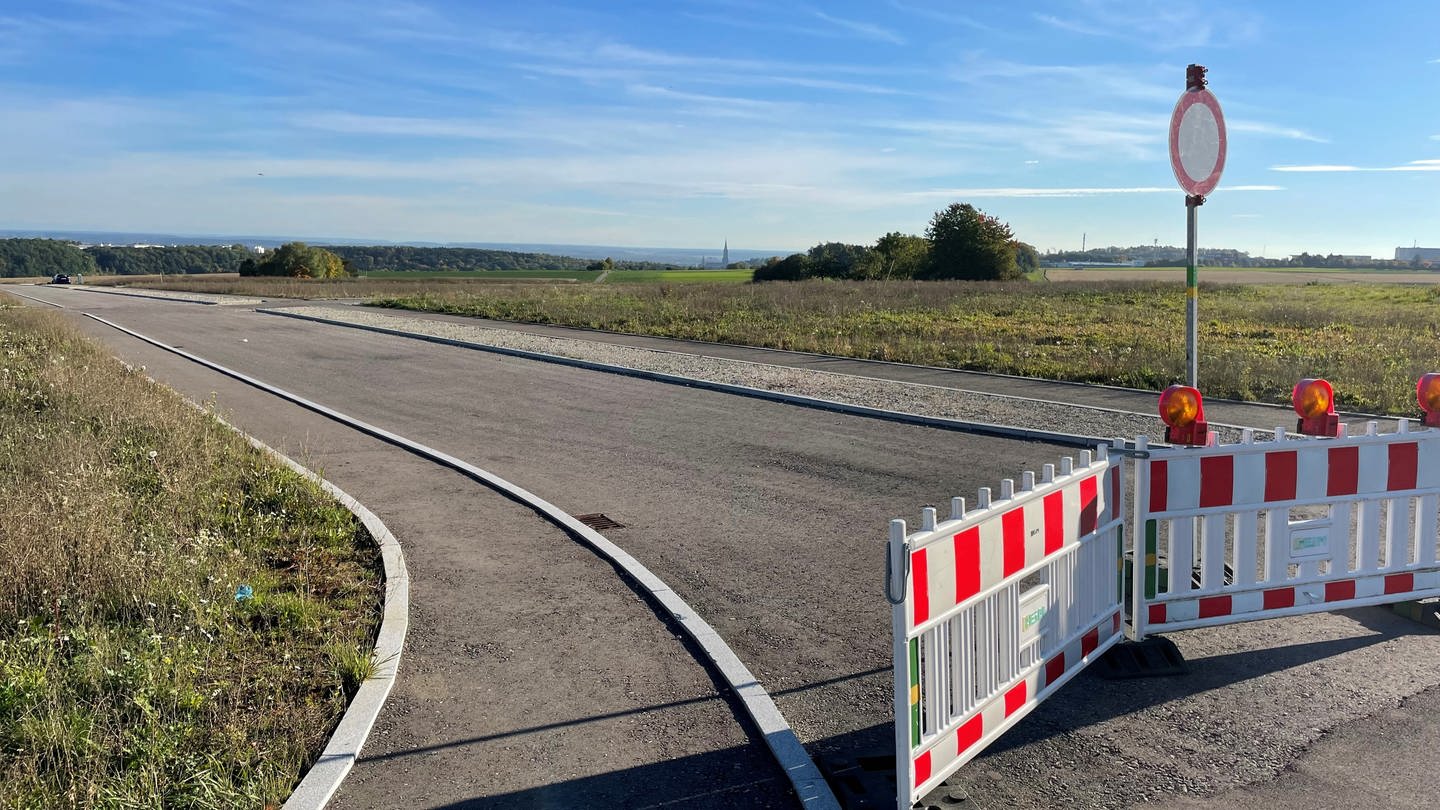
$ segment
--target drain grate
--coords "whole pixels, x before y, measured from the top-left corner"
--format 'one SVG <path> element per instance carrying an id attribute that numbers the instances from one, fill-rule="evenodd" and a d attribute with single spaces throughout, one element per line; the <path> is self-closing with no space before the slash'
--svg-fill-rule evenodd
<path id="1" fill-rule="evenodd" d="M 574 515 L 575 519 L 597 531 L 608 529 L 625 528 L 625 526 L 602 513 L 592 513 L 588 514 Z"/>

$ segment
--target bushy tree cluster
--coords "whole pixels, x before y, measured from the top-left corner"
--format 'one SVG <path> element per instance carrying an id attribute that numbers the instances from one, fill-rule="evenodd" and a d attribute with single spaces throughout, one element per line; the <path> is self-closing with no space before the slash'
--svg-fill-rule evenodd
<path id="1" fill-rule="evenodd" d="M 14 238 L 10 239 L 0 239 L 0 277 L 48 277 L 56 274 L 77 275 L 97 272 L 93 259 L 71 242 L 49 239 Z"/>
<path id="2" fill-rule="evenodd" d="M 238 267 L 241 276 L 279 276 L 318 279 L 339 278 L 353 275 L 339 255 L 323 248 L 309 246 L 302 242 L 291 242 L 283 245 L 266 255 L 259 263 L 249 258 Z"/>
<path id="3" fill-rule="evenodd" d="M 113 275 L 180 274 L 226 273 L 238 271 L 240 265 L 252 255 L 245 245 L 226 246 L 186 245 L 160 247 L 126 247 L 98 246 L 88 247 L 83 250 L 92 258 L 101 273 Z"/>
<path id="4" fill-rule="evenodd" d="M 818 244 L 807 252 L 770 260 L 756 270 L 754 281 L 797 280 L 810 278 L 881 279 L 943 279 L 1012 280 L 1039 268 L 1039 255 L 1034 247 L 1014 239 L 1009 226 L 968 204 L 956 203 L 935 213 L 923 237 L 896 232 L 886 233 L 871 246 L 853 245 L 835 242 Z"/>

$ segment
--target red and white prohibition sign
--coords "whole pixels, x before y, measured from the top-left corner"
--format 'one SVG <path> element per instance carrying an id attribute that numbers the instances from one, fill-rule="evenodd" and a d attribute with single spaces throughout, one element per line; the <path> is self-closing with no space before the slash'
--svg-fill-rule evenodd
<path id="1" fill-rule="evenodd" d="M 1202 197 L 1209 194 L 1217 186 L 1225 164 L 1227 149 L 1226 131 L 1223 114 L 1218 101 L 1208 89 L 1200 87 L 1183 91 L 1172 115 L 1169 132 L 1169 145 L 1172 168 L 1181 188 L 1188 194 Z"/>

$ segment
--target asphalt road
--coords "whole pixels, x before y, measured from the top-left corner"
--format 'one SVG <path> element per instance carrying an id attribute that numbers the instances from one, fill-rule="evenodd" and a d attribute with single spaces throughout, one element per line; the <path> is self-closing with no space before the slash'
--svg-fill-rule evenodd
<path id="1" fill-rule="evenodd" d="M 604 512 L 626 527 L 605 532 L 689 599 L 754 671 L 813 753 L 839 757 L 889 750 L 889 610 L 881 594 L 885 521 L 1053 461 L 1066 451 L 1041 444 L 991 439 L 822 412 L 222 308 L 33 288 L 25 292 L 90 311 L 487 468 L 575 513 Z M 83 318 L 80 325 L 153 375 L 198 400 L 212 399 L 241 428 L 313 465 L 378 513 L 401 539 L 413 575 L 411 637 L 390 704 L 336 807 L 784 806 L 783 779 L 691 654 L 604 563 L 519 507 L 419 460 Z M 1139 682 L 1080 677 L 953 780 L 975 807 L 1123 806 L 1140 801 L 1202 801 L 1217 807 L 1283 802 L 1307 791 L 1335 805 L 1414 807 L 1407 792 L 1439 766 L 1436 723 L 1402 723 L 1409 713 L 1433 708 L 1440 677 L 1440 636 L 1377 608 L 1180 633 L 1174 637 L 1191 661 L 1190 676 Z M 1378 751 L 1374 733 L 1401 727 L 1418 736 L 1413 758 L 1380 757 L 1366 773 L 1390 772 L 1380 784 L 1315 787 L 1353 747 Z"/>

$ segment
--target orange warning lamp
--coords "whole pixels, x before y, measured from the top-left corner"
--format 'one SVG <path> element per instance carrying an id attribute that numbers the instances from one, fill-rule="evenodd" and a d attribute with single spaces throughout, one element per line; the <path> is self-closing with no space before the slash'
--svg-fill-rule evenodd
<path id="1" fill-rule="evenodd" d="M 1335 410 L 1333 388 L 1329 382 L 1321 378 L 1304 378 L 1297 383 L 1292 392 L 1292 404 L 1299 417 L 1296 431 L 1307 435 L 1334 437 L 1338 435 L 1338 417 Z"/>
<path id="2" fill-rule="evenodd" d="M 1422 411 L 1422 423 L 1428 427 L 1440 427 L 1440 373 L 1428 373 L 1421 376 L 1417 383 L 1417 398 Z"/>
<path id="3" fill-rule="evenodd" d="M 1203 410 L 1203 400 L 1200 393 L 1196 388 L 1177 384 L 1169 387 L 1162 393 L 1159 402 L 1159 413 L 1166 426 L 1165 438 L 1168 443 L 1196 446 L 1207 445 L 1209 433 Z"/>

